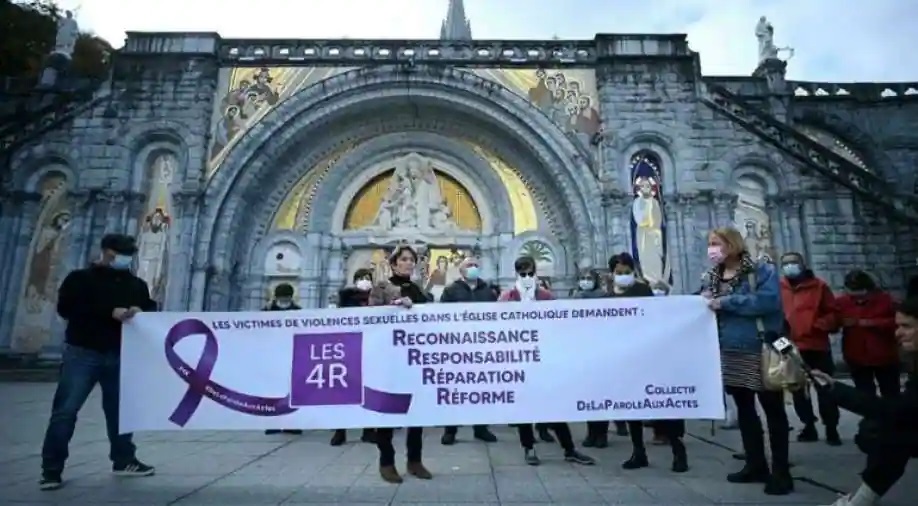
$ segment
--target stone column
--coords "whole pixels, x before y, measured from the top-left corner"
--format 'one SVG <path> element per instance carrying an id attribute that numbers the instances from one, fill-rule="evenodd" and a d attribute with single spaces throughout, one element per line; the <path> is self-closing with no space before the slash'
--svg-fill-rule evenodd
<path id="1" fill-rule="evenodd" d="M 606 263 L 609 257 L 623 251 L 630 251 L 630 216 L 632 199 L 629 194 L 617 189 L 611 189 L 604 193 L 602 202 L 606 225 L 606 254 L 601 266 L 606 268 Z"/>
<path id="2" fill-rule="evenodd" d="M 771 237 L 770 242 L 776 256 L 780 256 L 785 251 L 790 249 L 787 243 L 784 229 L 788 228 L 783 215 L 778 199 L 774 196 L 768 196 L 765 200 L 765 210 L 768 217 Z M 780 258 L 771 258 L 774 262 L 778 263 Z"/>
<path id="3" fill-rule="evenodd" d="M 175 214 L 173 224 L 169 231 L 169 252 L 166 295 L 165 300 L 161 302 L 166 310 L 173 311 L 184 311 L 190 309 L 190 282 L 193 276 L 192 260 L 194 247 L 193 240 L 193 234 L 198 209 L 201 198 L 200 193 L 196 191 L 180 191 L 172 194 L 173 208 Z"/>
<path id="4" fill-rule="evenodd" d="M 684 272 L 679 276 L 681 293 L 693 293 L 698 287 L 698 277 L 705 268 L 704 258 L 707 236 L 710 229 L 710 195 L 706 194 L 693 193 L 679 195 L 680 228 L 683 239 L 683 266 Z"/>
<path id="5" fill-rule="evenodd" d="M 781 253 L 789 251 L 796 251 L 803 252 L 805 243 L 804 236 L 805 232 L 804 230 L 805 224 L 803 218 L 803 200 L 799 194 L 795 193 L 790 193 L 784 195 L 776 196 L 774 200 L 775 204 L 780 208 L 781 212 L 785 219 L 782 228 L 783 245 L 784 249 Z"/>

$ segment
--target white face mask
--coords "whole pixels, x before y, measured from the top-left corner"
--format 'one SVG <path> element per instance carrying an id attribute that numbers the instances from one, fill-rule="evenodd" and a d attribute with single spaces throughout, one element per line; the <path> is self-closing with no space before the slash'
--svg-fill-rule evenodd
<path id="1" fill-rule="evenodd" d="M 664 290 L 660 289 L 655 289 L 654 288 L 653 293 L 655 296 L 662 296 L 666 295 L 666 292 Z"/>
<path id="2" fill-rule="evenodd" d="M 370 280 L 364 279 L 359 279 L 355 284 L 356 288 L 359 290 L 363 291 L 367 291 L 371 290 L 372 286 L 372 282 Z"/>
<path id="3" fill-rule="evenodd" d="M 632 286 L 635 282 L 635 276 L 632 274 L 621 274 L 614 276 L 614 281 L 615 285 L 619 287 L 626 288 Z"/>
<path id="4" fill-rule="evenodd" d="M 586 279 L 582 279 L 581 281 L 580 279 L 578 285 L 581 290 L 586 291 L 591 291 L 595 288 L 595 284 L 592 280 Z"/>
<path id="5" fill-rule="evenodd" d="M 517 280 L 517 284 L 519 288 L 526 290 L 531 290 L 535 288 L 535 284 L 536 280 L 533 276 L 524 277 L 520 276 Z"/>
<path id="6" fill-rule="evenodd" d="M 284 309 L 290 308 L 292 304 L 292 301 L 288 300 L 277 300 L 276 303 L 277 307 Z"/>

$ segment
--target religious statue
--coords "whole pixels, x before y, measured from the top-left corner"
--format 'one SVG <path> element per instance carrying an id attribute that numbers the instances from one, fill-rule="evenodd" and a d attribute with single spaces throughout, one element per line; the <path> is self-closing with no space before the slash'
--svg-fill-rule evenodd
<path id="1" fill-rule="evenodd" d="M 455 228 L 455 223 L 452 214 L 442 196 L 436 175 L 430 162 L 416 153 L 412 153 L 403 158 L 396 167 L 388 189 L 382 200 L 375 219 L 371 227 L 385 231 L 413 229 L 426 232 Z"/>
<path id="2" fill-rule="evenodd" d="M 436 257 L 436 266 L 434 270 L 430 272 L 425 285 L 425 290 L 434 295 L 436 301 L 439 301 L 441 295 L 448 283 L 448 268 L 449 262 L 446 256 L 440 255 Z"/>
<path id="3" fill-rule="evenodd" d="M 155 160 L 150 175 L 151 196 L 147 211 L 144 215 L 138 242 L 138 262 L 137 275 L 146 281 L 151 293 L 151 298 L 161 304 L 164 302 L 169 256 L 169 234 L 172 224 L 170 209 L 171 196 L 169 186 L 175 173 L 175 161 L 173 155 L 162 155 Z"/>
<path id="4" fill-rule="evenodd" d="M 664 281 L 664 273 L 665 261 L 663 239 L 663 212 L 658 198 L 657 183 L 653 177 L 639 177 L 634 180 L 635 196 L 632 206 L 632 217 L 635 224 L 635 246 L 637 250 L 642 274 L 649 281 Z"/>
<path id="5" fill-rule="evenodd" d="M 758 65 L 760 66 L 770 60 L 778 60 L 779 51 L 785 51 L 789 52 L 788 59 L 793 56 L 794 50 L 790 47 L 778 48 L 774 42 L 774 32 L 773 25 L 769 22 L 765 16 L 761 16 L 756 26 L 755 32 L 758 43 Z"/>
<path id="6" fill-rule="evenodd" d="M 65 269 L 61 257 L 65 252 L 67 233 L 71 220 L 71 215 L 68 211 L 60 210 L 44 219 L 36 232 L 27 268 L 27 277 L 13 332 L 11 347 L 14 351 L 21 353 L 38 353 L 50 337 L 50 326 L 55 317 L 55 308 L 57 296 L 57 289 Z M 59 201 L 54 207 L 61 210 L 64 204 Z M 48 206 L 55 204 L 49 201 Z"/>
<path id="7" fill-rule="evenodd" d="M 68 10 L 63 17 L 58 22 L 55 43 L 55 47 L 51 53 L 64 55 L 68 58 L 72 58 L 74 50 L 79 34 L 79 28 L 76 21 L 73 18 L 73 13 Z"/>

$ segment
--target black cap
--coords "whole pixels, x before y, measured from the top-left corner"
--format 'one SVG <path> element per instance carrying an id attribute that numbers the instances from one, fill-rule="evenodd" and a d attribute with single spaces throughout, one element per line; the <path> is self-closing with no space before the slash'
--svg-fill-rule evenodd
<path id="1" fill-rule="evenodd" d="M 104 250 L 111 250 L 118 254 L 127 255 L 133 255 L 137 252 L 137 248 L 135 240 L 133 237 L 121 234 L 107 234 L 102 238 L 101 247 Z"/>

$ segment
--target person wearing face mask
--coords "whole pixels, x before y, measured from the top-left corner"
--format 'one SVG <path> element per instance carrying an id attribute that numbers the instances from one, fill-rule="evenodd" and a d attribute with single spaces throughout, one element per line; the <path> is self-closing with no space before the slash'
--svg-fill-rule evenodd
<path id="1" fill-rule="evenodd" d="M 365 268 L 356 270 L 352 278 L 353 285 L 343 288 L 338 292 L 337 301 L 337 307 L 345 308 L 354 307 L 364 307 L 369 305 L 369 296 L 370 292 L 373 287 L 373 274 L 372 270 Z M 347 441 L 347 433 L 345 429 L 336 429 L 330 441 L 330 446 L 341 446 Z M 362 432 L 360 440 L 365 443 L 375 443 L 375 433 L 373 429 L 365 428 Z"/>
<path id="2" fill-rule="evenodd" d="M 40 484 L 41 490 L 52 490 L 62 487 L 62 475 L 68 455 L 68 447 L 74 432 L 78 414 L 97 383 L 102 391 L 102 405 L 110 447 L 113 474 L 123 476 L 151 476 L 155 469 L 137 460 L 131 434 L 119 434 L 120 353 L 122 326 L 129 323 L 137 313 L 157 310 L 157 304 L 151 300 L 147 283 L 130 271 L 137 249 L 133 237 L 110 233 L 102 238 L 100 259 L 90 267 L 70 272 L 59 287 L 56 312 L 66 321 L 65 340 L 59 379 L 52 403 L 51 414 L 42 449 L 42 473 Z"/>
<path id="3" fill-rule="evenodd" d="M 281 283 L 275 287 L 273 294 L 273 298 L 268 306 L 264 307 L 262 311 L 286 311 L 301 310 L 302 308 L 293 301 L 295 293 L 294 287 L 287 283 Z M 282 434 L 301 435 L 304 431 L 295 429 L 269 429 L 264 432 L 267 435 Z"/>
<path id="4" fill-rule="evenodd" d="M 898 344 L 911 366 L 907 382 L 899 395 L 890 397 L 878 397 L 874 391 L 868 392 L 864 389 L 846 385 L 833 379 L 831 374 L 817 370 L 811 371 L 822 389 L 835 400 L 840 407 L 863 417 L 860 430 L 869 429 L 857 446 L 866 454 L 866 464 L 861 474 L 862 482 L 858 489 L 852 493 L 841 497 L 831 506 L 876 506 L 884 495 L 902 478 L 911 459 L 918 458 L 918 353 L 918 298 L 905 299 L 896 310 L 895 319 L 896 326 L 895 335 Z"/>
<path id="5" fill-rule="evenodd" d="M 782 391 L 767 390 L 763 381 L 762 342 L 761 332 L 778 334 L 783 330 L 784 320 L 781 303 L 779 276 L 771 264 L 753 261 L 746 248 L 743 236 L 736 228 L 724 227 L 712 230 L 708 236 L 708 259 L 713 265 L 704 275 L 701 293 L 716 316 L 721 354 L 722 374 L 725 392 L 732 397 L 736 405 L 739 428 L 744 450 L 745 464 L 741 470 L 727 475 L 727 481 L 733 483 L 765 483 L 764 492 L 769 495 L 787 495 L 795 489 L 789 466 L 789 425 Z M 767 420 L 772 461 L 771 470 L 767 463 L 762 423 L 756 408 L 757 399 Z"/>
<path id="6" fill-rule="evenodd" d="M 480 264 L 476 258 L 466 257 L 459 265 L 460 278 L 445 288 L 440 299 L 440 303 L 493 302 L 497 302 L 497 295 L 491 286 L 480 278 Z M 473 429 L 473 434 L 475 438 L 487 443 L 497 442 L 497 437 L 492 433 L 487 425 L 476 425 Z M 444 445 L 455 445 L 458 426 L 446 426 L 440 442 Z"/>
<path id="7" fill-rule="evenodd" d="M 651 297 L 655 295 L 649 285 L 638 278 L 638 272 L 635 260 L 629 253 L 624 252 L 610 258 L 608 264 L 609 269 L 612 274 L 612 284 L 609 293 L 611 297 Z M 673 472 L 685 473 L 688 469 L 686 448 L 682 440 L 685 430 L 684 422 L 680 420 L 661 420 L 653 423 L 652 427 L 671 445 L 673 457 L 672 468 Z M 631 457 L 622 464 L 623 468 L 629 470 L 644 468 L 649 466 L 649 462 L 644 441 L 644 421 L 627 421 L 633 449 Z"/>
<path id="8" fill-rule="evenodd" d="M 900 360 L 898 347 L 895 337 L 895 302 L 889 293 L 879 289 L 871 276 L 862 270 L 853 270 L 846 275 L 845 280 L 846 293 L 840 296 L 837 300 L 843 335 L 842 342 L 844 360 L 848 366 L 853 381 L 856 387 L 873 394 L 879 389 L 881 395 L 885 398 L 898 396 L 900 388 Z"/>
<path id="9" fill-rule="evenodd" d="M 781 268 L 784 275 L 781 281 L 781 298 L 790 338 L 798 349 L 803 360 L 809 367 L 831 373 L 835 370 L 829 335 L 839 330 L 840 324 L 837 301 L 828 285 L 816 276 L 806 265 L 801 254 L 790 251 L 781 256 Z M 819 439 L 809 388 L 804 388 L 793 392 L 794 409 L 804 426 L 797 436 L 799 442 L 813 442 Z M 832 446 L 840 446 L 841 440 L 838 432 L 839 412 L 838 408 L 827 396 L 821 395 L 817 389 L 817 401 L 822 422 L 825 427 L 825 442 Z"/>
<path id="10" fill-rule="evenodd" d="M 536 275 L 536 262 L 531 256 L 522 256 L 515 261 L 514 266 L 517 277 L 514 287 L 502 293 L 499 300 L 503 302 L 523 302 L 529 304 L 554 299 L 553 294 L 548 290 L 539 286 Z M 546 427 L 554 431 L 558 441 L 564 450 L 564 459 L 569 462 L 585 465 L 595 465 L 594 459 L 579 452 L 576 448 L 569 425 L 563 422 L 545 423 Z M 529 423 L 517 424 L 520 443 L 524 450 L 524 460 L 529 465 L 537 467 L 541 462 L 534 448 L 536 442 L 533 424 Z"/>
<path id="11" fill-rule="evenodd" d="M 604 298 L 609 296 L 602 282 L 602 278 L 598 270 L 592 269 L 586 269 L 581 271 L 578 281 L 578 290 L 574 293 L 574 298 L 583 299 Z M 608 437 L 609 421 L 593 421 L 587 423 L 587 436 L 582 442 L 583 447 L 607 448 L 608 444 Z M 627 424 L 617 420 L 616 425 L 618 435 L 627 435 Z"/>
<path id="12" fill-rule="evenodd" d="M 397 305 L 407 310 L 412 308 L 414 304 L 421 304 L 433 302 L 433 296 L 411 280 L 417 265 L 418 253 L 408 245 L 397 246 L 389 258 L 389 264 L 393 275 L 388 280 L 378 283 L 370 290 L 369 305 Z M 403 479 L 395 465 L 395 450 L 393 444 L 394 429 L 390 428 L 377 428 L 376 432 L 376 443 L 379 453 L 379 470 L 381 478 L 388 483 L 402 483 Z M 432 479 L 432 475 L 422 462 L 423 427 L 409 427 L 406 432 L 407 468 L 408 473 L 420 479 L 428 480 Z"/>

